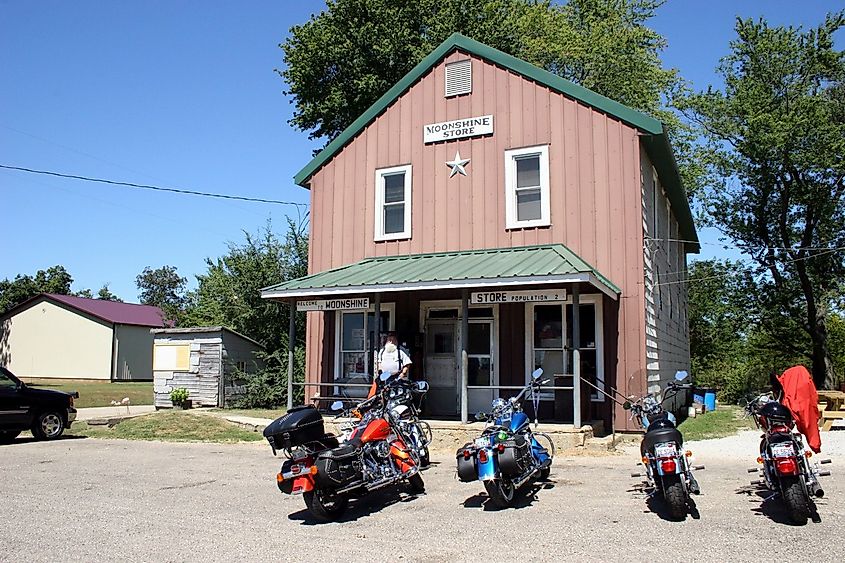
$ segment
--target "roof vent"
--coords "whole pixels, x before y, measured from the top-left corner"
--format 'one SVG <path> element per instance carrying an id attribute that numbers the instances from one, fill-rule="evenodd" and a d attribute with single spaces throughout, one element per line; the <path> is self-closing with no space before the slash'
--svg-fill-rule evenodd
<path id="1" fill-rule="evenodd" d="M 448 63 L 445 67 L 445 97 L 450 97 L 464 94 L 471 93 L 472 89 L 472 61 L 469 59 Z"/>

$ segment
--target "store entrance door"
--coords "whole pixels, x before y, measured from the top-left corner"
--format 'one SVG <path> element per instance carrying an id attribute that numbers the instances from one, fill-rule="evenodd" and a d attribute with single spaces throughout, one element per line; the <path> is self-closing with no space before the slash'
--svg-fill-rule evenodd
<path id="1" fill-rule="evenodd" d="M 452 416 L 458 413 L 460 392 L 458 386 L 458 377 L 457 350 L 459 324 L 457 319 L 446 318 L 442 319 L 429 319 L 426 324 L 425 332 L 426 336 L 425 361 L 426 378 L 430 387 L 426 401 L 427 411 L 431 414 L 437 416 Z"/>

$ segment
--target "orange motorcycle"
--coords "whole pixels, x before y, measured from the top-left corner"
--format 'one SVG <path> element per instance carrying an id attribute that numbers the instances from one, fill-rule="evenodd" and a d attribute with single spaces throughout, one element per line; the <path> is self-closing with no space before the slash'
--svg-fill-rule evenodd
<path id="1" fill-rule="evenodd" d="M 346 509 L 350 498 L 358 498 L 370 492 L 393 485 L 407 483 L 412 493 L 418 494 L 424 492 L 424 483 L 419 472 L 419 460 L 417 452 L 407 446 L 409 442 L 396 416 L 388 406 L 387 398 L 383 392 L 341 413 L 339 417 L 355 411 L 362 416 L 346 441 L 339 444 L 336 436 L 325 433 L 323 416 L 312 406 L 296 407 L 264 429 L 264 434 L 275 453 L 282 450 L 288 458 L 277 475 L 277 484 L 281 492 L 288 494 L 302 494 L 307 508 L 318 520 L 329 521 L 338 519 Z M 332 405 L 332 410 L 341 410 L 342 404 L 338 402 Z"/>

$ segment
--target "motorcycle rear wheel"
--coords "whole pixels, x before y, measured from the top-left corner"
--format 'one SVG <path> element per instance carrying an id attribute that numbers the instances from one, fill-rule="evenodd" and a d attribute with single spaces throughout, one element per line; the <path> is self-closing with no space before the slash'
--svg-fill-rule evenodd
<path id="1" fill-rule="evenodd" d="M 516 492 L 512 482 L 500 479 L 484 481 L 484 485 L 489 497 L 493 504 L 500 508 L 507 508 L 511 506 L 516 495 Z"/>
<path id="2" fill-rule="evenodd" d="M 663 493 L 665 501 L 669 509 L 670 516 L 676 520 L 680 520 L 686 517 L 687 513 L 686 495 L 679 475 L 665 475 L 663 478 Z"/>
<path id="3" fill-rule="evenodd" d="M 315 489 L 303 493 L 303 497 L 308 510 L 318 519 L 322 521 L 333 521 L 340 517 L 346 509 L 348 505 L 348 498 L 329 495 L 324 491 L 319 489 Z"/>
<path id="4" fill-rule="evenodd" d="M 803 484 L 799 479 L 792 478 L 788 480 L 782 478 L 781 485 L 783 493 L 783 498 L 788 510 L 791 521 L 797 525 L 805 525 L 811 512 L 809 500 L 806 489 Z"/>

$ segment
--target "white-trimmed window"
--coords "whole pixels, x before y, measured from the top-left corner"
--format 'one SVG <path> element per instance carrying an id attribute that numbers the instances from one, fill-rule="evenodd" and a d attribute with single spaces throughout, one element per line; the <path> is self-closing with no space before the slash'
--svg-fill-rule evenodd
<path id="1" fill-rule="evenodd" d="M 549 176 L 549 164 L 548 145 L 505 150 L 505 187 L 506 209 L 506 228 L 512 229 L 550 225 Z"/>
<path id="2" fill-rule="evenodd" d="M 411 165 L 403 165 L 389 168 L 377 169 L 375 173 L 375 189 L 376 205 L 374 233 L 374 239 L 378 241 L 406 239 L 411 237 L 411 203 L 412 169 Z"/>
<path id="3" fill-rule="evenodd" d="M 374 353 L 380 348 L 381 344 L 376 341 L 375 332 L 376 327 L 374 309 L 372 304 L 366 314 L 362 311 L 337 311 L 337 317 L 335 340 L 336 344 L 335 375 L 335 380 L 359 383 L 364 382 L 369 383 L 372 363 L 372 358 L 368 363 L 367 349 Z M 394 329 L 394 316 L 395 304 L 383 303 L 380 310 L 381 324 L 380 331 L 382 338 L 389 331 Z"/>

